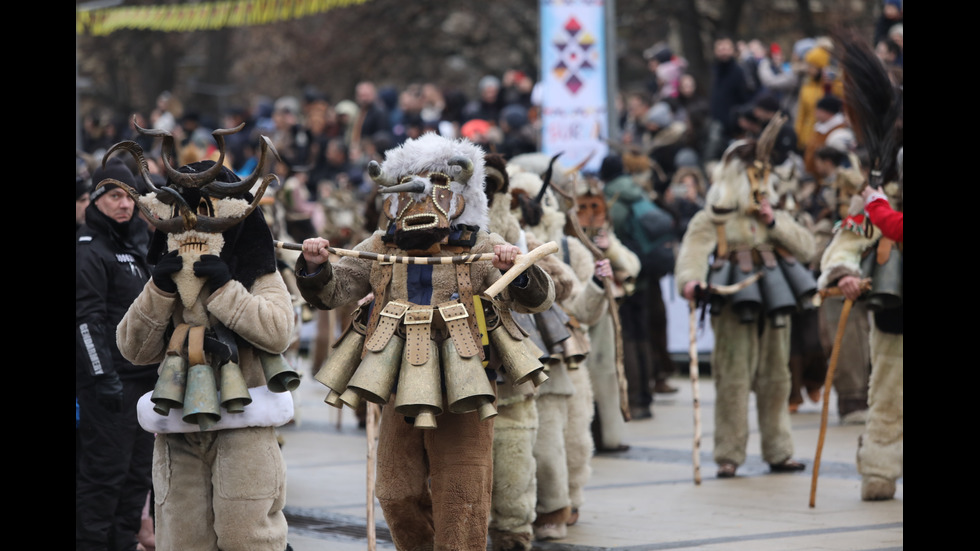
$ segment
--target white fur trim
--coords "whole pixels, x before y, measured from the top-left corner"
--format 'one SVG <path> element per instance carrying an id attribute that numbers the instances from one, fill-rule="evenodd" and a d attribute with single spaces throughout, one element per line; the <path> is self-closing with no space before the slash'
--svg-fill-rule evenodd
<path id="1" fill-rule="evenodd" d="M 221 419 L 207 431 L 214 431 L 250 427 L 276 427 L 284 425 L 294 417 L 293 399 L 290 392 L 274 393 L 265 386 L 248 389 L 253 401 L 240 414 L 230 414 L 222 408 Z M 166 417 L 153 410 L 151 398 L 152 392 L 148 392 L 141 397 L 137 406 L 138 419 L 142 429 L 152 433 L 183 433 L 200 432 L 201 428 L 196 424 L 186 423 L 182 418 L 182 409 L 172 409 Z"/>
<path id="2" fill-rule="evenodd" d="M 448 161 L 454 157 L 462 156 L 472 160 L 474 167 L 474 172 L 466 186 L 453 182 L 450 186 L 453 192 L 461 194 L 465 201 L 465 207 L 463 213 L 453 221 L 453 225 L 464 225 L 477 226 L 488 231 L 489 204 L 484 190 L 485 182 L 485 169 L 484 152 L 480 147 L 465 139 L 448 139 L 433 133 L 426 133 L 416 139 L 408 140 L 401 145 L 386 152 L 382 168 L 383 173 L 390 181 L 399 182 L 402 177 L 433 172 L 441 172 L 454 177 L 458 172 L 458 168 L 449 166 Z M 392 203 L 392 210 L 397 213 L 400 209 L 396 198 Z M 431 187 L 427 185 L 424 195 L 431 195 Z"/>

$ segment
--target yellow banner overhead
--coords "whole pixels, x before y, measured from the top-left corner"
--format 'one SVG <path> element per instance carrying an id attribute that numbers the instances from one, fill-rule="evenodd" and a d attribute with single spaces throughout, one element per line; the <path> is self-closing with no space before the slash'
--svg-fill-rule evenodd
<path id="1" fill-rule="evenodd" d="M 331 10 L 365 3 L 370 0 L 240 0 L 193 3 L 158 6 L 137 6 L 115 7 L 87 10 L 76 10 L 76 34 L 87 34 L 95 36 L 104 36 L 120 30 L 144 30 L 168 32 L 187 32 L 269 24 L 327 12 Z"/>

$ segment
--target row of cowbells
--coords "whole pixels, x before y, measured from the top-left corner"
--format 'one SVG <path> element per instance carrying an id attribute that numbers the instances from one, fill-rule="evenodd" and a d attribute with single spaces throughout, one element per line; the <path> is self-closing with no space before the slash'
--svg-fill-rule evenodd
<path id="1" fill-rule="evenodd" d="M 202 430 L 206 430 L 219 421 L 223 411 L 232 414 L 241 413 L 252 400 L 240 366 L 232 361 L 220 366 L 217 378 L 212 366 L 204 362 L 188 366 L 188 361 L 179 354 L 168 354 L 162 362 L 158 379 L 151 397 L 154 411 L 166 417 L 172 409 L 183 409 L 182 421 L 198 425 Z M 291 368 L 281 354 L 273 354 L 257 350 L 269 390 L 273 392 L 294 391 L 300 383 L 299 374 Z"/>
<path id="2" fill-rule="evenodd" d="M 386 406 L 394 389 L 395 400 L 392 406 L 397 413 L 415 419 L 414 426 L 421 429 L 433 429 L 437 427 L 436 417 L 446 411 L 456 414 L 478 412 L 480 419 L 485 420 L 496 416 L 495 393 L 479 355 L 464 357 L 459 353 L 452 338 L 447 338 L 440 344 L 430 339 L 428 359 L 420 365 L 414 365 L 408 360 L 404 338 L 394 334 L 381 351 L 364 350 L 365 337 L 364 327 L 353 322 L 334 346 L 326 361 L 316 374 L 315 379 L 330 389 L 325 402 L 334 407 L 348 406 L 356 410 L 362 400 Z M 516 385 L 531 381 L 537 386 L 547 379 L 543 364 L 529 349 L 524 340 L 516 339 L 501 326 L 489 331 L 490 342 L 498 354 L 509 379 Z"/>
<path id="3" fill-rule="evenodd" d="M 724 306 L 731 305 L 742 323 L 754 323 L 760 312 L 766 313 L 774 327 L 785 327 L 790 315 L 796 311 L 814 308 L 813 298 L 817 291 L 817 282 L 811 270 L 793 257 L 774 251 L 765 251 L 759 254 L 764 258 L 759 266 L 749 258 L 738 258 L 738 255 L 752 255 L 752 251 L 738 251 L 735 261 L 729 258 L 717 258 L 710 268 L 708 282 L 711 287 L 736 285 L 750 278 L 758 271 L 762 270 L 762 278 L 730 295 L 713 294 L 710 299 L 711 315 L 717 315 Z"/>

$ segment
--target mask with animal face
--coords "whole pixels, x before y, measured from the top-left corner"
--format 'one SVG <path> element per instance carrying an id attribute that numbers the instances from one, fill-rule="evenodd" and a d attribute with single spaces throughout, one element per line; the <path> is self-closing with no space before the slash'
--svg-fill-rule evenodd
<path id="1" fill-rule="evenodd" d="M 368 167 L 368 173 L 386 195 L 383 211 L 389 222 L 389 234 L 398 248 L 419 253 L 433 252 L 437 246 L 446 242 L 452 226 L 467 226 L 488 230 L 488 201 L 484 191 L 485 167 L 483 150 L 467 140 L 451 140 L 433 133 L 427 133 L 386 152 L 383 164 L 372 160 Z"/>
<path id="2" fill-rule="evenodd" d="M 730 145 L 714 169 L 712 177 L 712 183 L 707 192 L 705 202 L 707 213 L 716 224 L 722 224 L 738 215 L 753 216 L 758 206 L 757 201 L 766 198 L 771 202 L 778 200 L 775 185 L 778 178 L 763 162 L 756 160 L 756 143 L 751 140 L 740 140 Z"/>
<path id="3" fill-rule="evenodd" d="M 213 134 L 220 154 L 217 161 L 201 161 L 174 168 L 171 160 L 177 157 L 174 139 L 168 132 L 136 128 L 142 134 L 163 139 L 162 162 L 166 183 L 159 187 L 153 183 L 141 146 L 131 141 L 119 142 L 105 153 L 104 162 L 116 151 L 126 151 L 136 159 L 139 174 L 148 192 L 142 196 L 136 189 L 116 181 L 104 181 L 98 185 L 117 184 L 133 197 L 145 219 L 156 231 L 149 256 L 161 255 L 167 251 L 177 251 L 184 261 L 182 271 L 174 276 L 182 301 L 188 309 L 198 302 L 204 280 L 193 275 L 193 263 L 204 254 L 219 255 L 231 264 L 238 264 L 229 257 L 232 251 L 226 251 L 229 239 L 235 240 L 234 246 L 240 245 L 243 226 L 251 227 L 261 223 L 265 228 L 265 232 L 248 231 L 249 236 L 257 236 L 271 246 L 271 235 L 260 214 L 255 212 L 266 189 L 277 177 L 273 174 L 263 174 L 269 154 L 278 155 L 268 138 L 263 138 L 259 164 L 251 175 L 242 180 L 224 165 L 224 136 L 241 130 L 243 125 L 232 129 L 217 129 Z M 258 271 L 268 271 L 267 266 Z M 252 223 L 242 224 L 254 218 Z"/>

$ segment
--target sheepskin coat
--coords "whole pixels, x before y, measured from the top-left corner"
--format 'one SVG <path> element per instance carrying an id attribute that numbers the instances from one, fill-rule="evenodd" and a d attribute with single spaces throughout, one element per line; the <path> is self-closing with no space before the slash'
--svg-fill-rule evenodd
<path id="1" fill-rule="evenodd" d="M 793 449 L 789 414 L 787 406 L 791 385 L 789 363 L 791 322 L 777 328 L 763 311 L 753 323 L 742 323 L 732 307 L 725 305 L 719 314 L 711 317 L 716 342 L 712 355 L 712 372 L 717 387 L 716 424 L 714 455 L 716 462 L 740 465 L 745 461 L 749 430 L 747 415 L 750 392 L 755 392 L 763 459 L 769 463 L 780 463 L 792 457 Z M 774 211 L 774 225 L 769 227 L 753 214 L 750 186 L 743 161 L 725 156 L 715 171 L 704 209 L 694 216 L 682 240 L 676 260 L 675 276 L 680 294 L 688 282 L 704 282 L 708 280 L 709 261 L 716 251 L 719 238 L 718 225 L 723 227 L 728 250 L 782 247 L 802 262 L 808 262 L 815 251 L 814 237 L 786 211 Z M 771 197 L 776 196 L 771 178 L 766 189 Z"/>
<path id="2" fill-rule="evenodd" d="M 282 510 L 285 504 L 285 468 L 273 427 L 288 421 L 293 409 L 289 392 L 275 394 L 272 404 L 254 402 L 245 407 L 250 426 L 200 432 L 158 433 L 154 447 L 153 481 L 155 492 L 156 545 L 160 551 L 177 551 L 207 544 L 216 549 L 280 551 L 285 547 L 288 528 Z M 277 271 L 257 277 L 249 289 L 234 279 L 212 293 L 203 287 L 197 304 L 187 309 L 177 294 L 162 291 L 150 280 L 117 327 L 117 341 L 121 352 L 135 363 L 155 363 L 162 360 L 168 343 L 168 328 L 187 321 L 212 323 L 219 322 L 239 336 L 239 364 L 246 382 L 254 396 L 267 395 L 266 380 L 256 349 L 279 355 L 288 347 L 295 323 L 292 301 L 283 279 Z M 205 320 L 199 319 L 203 308 L 207 315 Z M 224 413 L 222 420 L 235 417 Z"/>
<path id="3" fill-rule="evenodd" d="M 868 500 L 891 499 L 895 491 L 895 482 L 904 473 L 904 372 L 903 368 L 904 348 L 904 331 L 883 330 L 873 314 L 870 335 L 871 377 L 868 392 L 868 419 L 858 445 L 857 465 L 862 477 L 862 498 Z M 875 248 L 882 236 L 880 229 L 872 225 L 870 235 L 848 228 L 847 219 L 844 225 L 836 233 L 821 257 L 821 275 L 817 281 L 820 288 L 833 287 L 842 276 L 862 277 L 861 258 L 869 250 Z M 863 202 L 858 195 L 849 213 L 853 216 L 861 216 Z M 896 204 L 897 186 L 885 186 L 890 202 Z"/>

